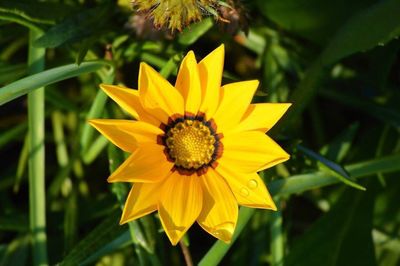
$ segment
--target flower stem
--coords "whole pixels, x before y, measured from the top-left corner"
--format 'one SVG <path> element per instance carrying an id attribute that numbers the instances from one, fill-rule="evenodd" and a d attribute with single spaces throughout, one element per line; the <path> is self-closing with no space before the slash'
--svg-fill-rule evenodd
<path id="1" fill-rule="evenodd" d="M 285 264 L 283 263 L 284 257 L 284 239 L 282 229 L 282 214 L 280 210 L 277 211 L 272 213 L 271 216 L 271 228 L 270 226 L 271 234 L 271 265 L 274 266 L 282 266 Z M 280 203 L 280 200 L 277 196 L 274 200 L 279 210 Z"/>
<path id="2" fill-rule="evenodd" d="M 33 91 L 28 94 L 28 106 L 29 162 L 29 186 L 30 230 L 32 238 L 33 256 L 33 265 L 48 265 L 46 244 L 47 240 L 46 231 L 46 217 L 45 194 L 45 161 L 44 138 L 44 88 L 40 88 Z M 29 72 L 31 74 L 40 72 L 44 69 L 45 53 L 45 49 L 33 47 L 33 43 L 42 33 L 36 30 L 31 30 L 30 33 L 28 58 Z"/>
<path id="3" fill-rule="evenodd" d="M 193 262 L 191 256 L 190 251 L 186 245 L 181 241 L 179 243 L 185 260 L 186 264 L 186 266 L 193 266 Z"/>

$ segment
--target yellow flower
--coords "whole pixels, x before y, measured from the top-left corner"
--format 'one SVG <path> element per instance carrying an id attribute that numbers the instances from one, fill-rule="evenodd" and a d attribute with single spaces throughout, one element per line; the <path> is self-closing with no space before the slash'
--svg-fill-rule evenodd
<path id="1" fill-rule="evenodd" d="M 138 90 L 102 84 L 101 88 L 114 100 L 137 120 L 94 119 L 89 122 L 113 143 L 132 155 L 108 178 L 108 182 L 135 182 L 126 201 L 121 220 L 121 224 L 134 220 L 157 210 L 163 227 L 171 242 L 175 245 L 195 221 L 205 230 L 217 238 L 229 243 L 235 228 L 238 215 L 238 204 L 243 206 L 276 210 L 276 206 L 257 172 L 273 166 L 288 159 L 289 155 L 277 144 L 265 134 L 281 117 L 291 104 L 267 103 L 250 104 L 259 82 L 255 80 L 227 84 L 221 87 L 224 56 L 224 46 L 222 45 L 197 64 L 194 52 L 189 52 L 182 61 L 174 87 L 151 67 L 144 63 L 140 65 Z"/>

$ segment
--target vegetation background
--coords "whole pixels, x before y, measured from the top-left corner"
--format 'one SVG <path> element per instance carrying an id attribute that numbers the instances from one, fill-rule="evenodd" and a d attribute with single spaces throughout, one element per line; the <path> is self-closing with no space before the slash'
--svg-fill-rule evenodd
<path id="1" fill-rule="evenodd" d="M 261 83 L 255 100 L 259 102 L 294 102 L 291 110 L 270 134 L 292 155 L 290 161 L 261 173 L 280 208 L 278 212 L 241 208 L 239 221 L 234 240 L 230 245 L 219 242 L 195 226 L 190 229 L 182 249 L 190 252 L 194 263 L 204 266 L 220 265 L 400 265 L 400 143 L 399 138 L 400 116 L 400 0 L 354 0 L 350 1 L 288 0 L 218 1 L 203 20 L 188 26 L 181 32 L 154 28 L 145 13 L 134 13 L 128 0 L 50 0 L 46 1 L 0 0 L 0 264 L 8 265 L 186 265 L 180 246 L 171 246 L 155 214 L 123 226 L 117 225 L 128 188 L 127 184 L 107 184 L 106 177 L 126 156 L 91 129 L 86 120 L 95 117 L 127 117 L 124 113 L 99 90 L 98 83 L 113 83 L 136 88 L 139 62 L 145 60 L 173 82 L 180 62 L 186 51 L 193 50 L 200 59 L 222 43 L 226 46 L 224 83 L 240 80 L 259 79 Z"/>

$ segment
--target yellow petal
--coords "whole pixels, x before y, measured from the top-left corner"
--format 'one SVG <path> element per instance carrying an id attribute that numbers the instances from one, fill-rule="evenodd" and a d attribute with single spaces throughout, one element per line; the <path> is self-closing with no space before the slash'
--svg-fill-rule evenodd
<path id="1" fill-rule="evenodd" d="M 185 233 L 199 216 L 202 206 L 203 195 L 199 178 L 197 175 L 188 176 L 184 175 L 180 175 L 176 170 L 171 176 L 167 177 L 163 186 L 158 207 L 160 218 L 164 229 L 172 244 L 176 245 Z"/>
<path id="2" fill-rule="evenodd" d="M 125 203 L 121 219 L 119 224 L 123 224 L 139 218 L 157 210 L 158 197 L 160 193 L 161 184 L 157 183 L 146 184 L 142 183 L 136 183 L 132 187 L 128 196 Z"/>
<path id="3" fill-rule="evenodd" d="M 211 118 L 217 109 L 219 103 L 220 97 L 220 90 L 223 70 L 224 62 L 224 45 L 222 45 L 213 51 L 202 60 L 200 61 L 198 65 L 201 83 L 202 94 L 203 96 L 203 101 L 200 108 L 200 112 L 206 113 L 207 120 Z"/>
<path id="4" fill-rule="evenodd" d="M 130 155 L 128 159 L 120 165 L 116 171 L 114 171 L 108 179 L 108 182 L 136 182 L 151 183 L 158 182 L 164 179 L 172 168 L 173 164 L 168 161 L 164 153 L 164 146 L 148 143 L 143 143 L 136 149 L 134 153 Z"/>
<path id="5" fill-rule="evenodd" d="M 227 243 L 230 242 L 235 229 L 238 216 L 238 204 L 229 187 L 223 178 L 212 169 L 210 168 L 205 175 L 201 177 L 203 192 L 203 207 L 198 219 L 197 220 L 201 227 L 209 233 L 219 239 Z"/>
<path id="6" fill-rule="evenodd" d="M 251 104 L 240 122 L 234 129 L 236 131 L 259 130 L 265 132 L 271 129 L 279 120 L 283 116 L 287 110 L 291 105 L 290 103 L 260 103 L 258 104 Z"/>
<path id="7" fill-rule="evenodd" d="M 239 204 L 247 207 L 268 209 L 275 210 L 277 209 L 263 181 L 257 173 L 241 173 L 228 166 L 219 165 L 216 170 L 225 179 L 232 191 L 236 199 Z"/>
<path id="8" fill-rule="evenodd" d="M 145 110 L 153 115 L 165 124 L 168 122 L 168 118 L 177 114 L 184 115 L 184 101 L 182 96 L 176 88 L 175 88 L 156 71 L 145 63 L 141 63 L 139 73 L 139 90 L 140 100 Z"/>
<path id="9" fill-rule="evenodd" d="M 147 123 L 139 121 L 124 120 L 110 119 L 93 119 L 88 122 L 114 144 L 124 150 L 128 152 L 133 152 L 137 146 L 141 143 L 157 143 L 157 136 L 165 133 L 159 128 Z"/>
<path id="10" fill-rule="evenodd" d="M 145 112 L 140 102 L 139 95 L 138 91 L 133 89 L 125 88 L 120 86 L 112 85 L 101 84 L 100 86 L 103 91 L 119 105 L 136 119 L 158 126 L 162 123 L 161 122 L 149 114 Z"/>
<path id="11" fill-rule="evenodd" d="M 185 111 L 192 114 L 196 115 L 199 109 L 201 102 L 201 91 L 199 73 L 194 53 L 191 50 L 185 57 L 182 62 L 180 67 L 175 86 L 181 93 L 185 101 Z"/>
<path id="12" fill-rule="evenodd" d="M 226 136 L 222 139 L 223 147 L 223 153 L 221 158 L 217 162 L 225 167 L 231 167 L 236 169 L 242 173 L 248 173 L 257 172 L 275 165 L 289 159 L 289 155 L 277 144 L 273 140 L 263 133 L 259 131 L 246 131 Z"/>
<path id="13" fill-rule="evenodd" d="M 213 117 L 216 123 L 218 132 L 224 132 L 224 133 L 238 124 L 248 108 L 251 102 L 253 96 L 258 86 L 259 82 L 256 80 L 250 80 L 252 81 L 247 81 L 232 83 L 223 86 L 221 91 L 222 91 L 221 101 L 217 111 Z"/>

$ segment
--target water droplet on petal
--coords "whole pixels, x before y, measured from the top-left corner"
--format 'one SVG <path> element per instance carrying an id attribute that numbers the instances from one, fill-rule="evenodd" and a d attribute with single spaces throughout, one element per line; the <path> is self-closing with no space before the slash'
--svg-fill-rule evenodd
<path id="1" fill-rule="evenodd" d="M 241 188 L 240 193 L 241 195 L 245 197 L 249 196 L 249 190 L 246 188 Z"/>
<path id="2" fill-rule="evenodd" d="M 248 181 L 247 185 L 250 189 L 254 189 L 257 188 L 258 184 L 256 180 L 252 179 Z"/>

